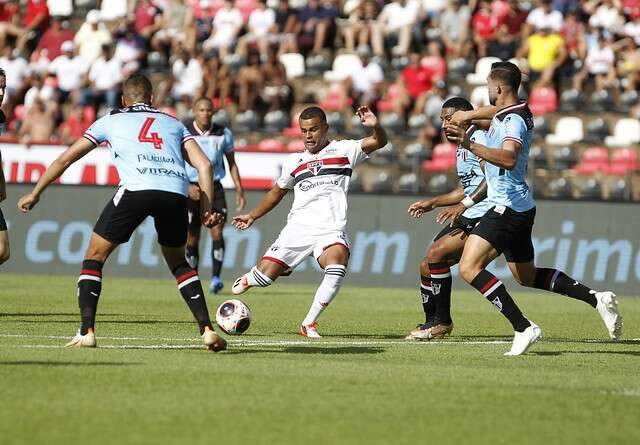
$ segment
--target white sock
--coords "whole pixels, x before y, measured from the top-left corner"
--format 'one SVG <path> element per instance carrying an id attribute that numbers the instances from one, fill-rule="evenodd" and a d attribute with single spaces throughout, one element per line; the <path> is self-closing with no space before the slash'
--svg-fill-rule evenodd
<path id="1" fill-rule="evenodd" d="M 344 265 L 334 264 L 326 266 L 323 279 L 317 290 L 312 304 L 307 315 L 302 323 L 305 326 L 313 324 L 318 318 L 323 311 L 335 297 L 339 290 L 346 273 L 346 268 Z"/>
<path id="2" fill-rule="evenodd" d="M 272 284 L 273 280 L 261 272 L 254 266 L 247 275 L 248 284 L 251 286 L 260 287 L 266 287 Z"/>

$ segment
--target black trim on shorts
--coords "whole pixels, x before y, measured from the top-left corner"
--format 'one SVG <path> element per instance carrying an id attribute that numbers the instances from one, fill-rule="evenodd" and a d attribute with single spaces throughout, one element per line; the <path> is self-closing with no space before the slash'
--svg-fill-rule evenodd
<path id="1" fill-rule="evenodd" d="M 472 232 L 475 227 L 480 220 L 480 218 L 468 218 L 461 216 L 451 224 L 447 224 L 436 236 L 433 240 L 434 242 L 443 237 L 455 231 L 461 231 L 468 235 Z"/>
<path id="2" fill-rule="evenodd" d="M 480 220 L 478 224 L 471 233 L 480 237 L 488 241 L 497 252 L 504 255 L 507 262 L 516 263 L 525 263 L 534 260 L 534 250 L 532 240 L 532 229 L 535 221 L 536 207 L 524 212 L 517 212 L 507 207 L 501 206 L 495 206 L 488 211 Z"/>
<path id="3" fill-rule="evenodd" d="M 106 205 L 94 227 L 94 232 L 114 244 L 126 243 L 137 228 L 148 215 L 153 218 L 159 244 L 168 247 L 180 247 L 185 245 L 187 234 L 187 198 L 179 193 L 155 190 L 132 191 L 119 189 L 111 200 Z"/>
<path id="4" fill-rule="evenodd" d="M 0 210 L 0 231 L 4 231 L 8 230 L 7 224 L 1 209 Z"/>

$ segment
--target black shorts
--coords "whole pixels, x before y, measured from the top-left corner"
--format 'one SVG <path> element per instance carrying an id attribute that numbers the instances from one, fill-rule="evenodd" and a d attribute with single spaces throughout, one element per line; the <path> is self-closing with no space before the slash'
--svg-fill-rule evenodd
<path id="1" fill-rule="evenodd" d="M 193 231 L 199 228 L 201 224 L 200 207 L 200 202 L 196 200 L 188 199 L 187 207 L 188 211 L 189 229 Z M 213 208 L 217 211 L 222 212 L 226 221 L 227 209 L 227 205 L 223 185 L 218 181 L 214 181 L 214 195 Z"/>
<path id="2" fill-rule="evenodd" d="M 471 233 L 481 218 L 467 218 L 461 215 L 453 224 L 449 224 L 439 232 L 433 240 L 434 242 L 446 235 L 451 234 L 455 235 L 456 233 L 461 231 L 468 235 Z"/>
<path id="3" fill-rule="evenodd" d="M 479 236 L 489 242 L 499 254 L 503 253 L 507 262 L 520 263 L 525 263 L 534 260 L 534 250 L 532 240 L 532 230 L 534 223 L 536 211 L 536 207 L 524 212 L 517 212 L 507 207 L 500 207 L 498 206 L 491 209 L 481 218 L 479 223 L 472 232 L 472 234 Z M 503 212 L 496 211 L 504 208 Z"/>
<path id="4" fill-rule="evenodd" d="M 187 198 L 181 194 L 155 190 L 133 191 L 119 189 L 103 210 L 94 228 L 94 232 L 109 241 L 118 244 L 126 243 L 136 229 L 148 215 L 153 218 L 160 245 L 170 247 L 179 247 L 185 245 L 187 234 Z"/>
<path id="5" fill-rule="evenodd" d="M 0 231 L 5 231 L 8 229 L 7 226 L 4 216 L 1 209 L 0 210 Z"/>

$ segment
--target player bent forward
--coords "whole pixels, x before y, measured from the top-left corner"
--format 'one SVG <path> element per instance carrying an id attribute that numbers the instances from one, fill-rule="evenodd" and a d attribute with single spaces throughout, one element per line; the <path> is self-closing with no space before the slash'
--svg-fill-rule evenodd
<path id="1" fill-rule="evenodd" d="M 213 329 L 197 272 L 187 264 L 184 255 L 187 230 L 187 179 L 184 168 L 185 160 L 197 168 L 201 192 L 202 222 L 209 227 L 222 222 L 222 216 L 211 211 L 213 192 L 211 164 L 184 125 L 176 119 L 151 107 L 153 86 L 144 75 L 135 74 L 124 81 L 122 98 L 125 108 L 114 111 L 98 120 L 75 142 L 50 165 L 30 194 L 23 196 L 18 203 L 19 209 L 26 213 L 36 205 L 47 186 L 54 182 L 69 167 L 103 142 L 109 146 L 121 180 L 120 188 L 105 207 L 96 224 L 83 262 L 78 282 L 78 298 L 81 316 L 81 327 L 77 334 L 66 346 L 71 347 L 96 347 L 94 328 L 97 306 L 101 290 L 103 264 L 118 245 L 127 242 L 136 228 L 149 216 L 153 218 L 163 256 L 176 279 L 179 291 L 198 323 L 205 346 L 214 351 L 226 349 L 226 341 L 217 335 Z"/>
<path id="2" fill-rule="evenodd" d="M 232 294 L 242 294 L 252 287 L 265 287 L 271 285 L 280 275 L 293 269 L 311 254 L 324 270 L 324 277 L 316 292 L 313 302 L 299 329 L 299 335 L 312 338 L 320 338 L 316 321 L 338 292 L 345 275 L 349 257 L 349 241 L 346 232 L 347 194 L 353 169 L 370 154 L 387 144 L 387 136 L 376 116 L 365 106 L 356 111 L 363 125 L 374 130 L 372 135 L 361 140 L 328 141 L 327 134 L 329 129 L 324 111 L 317 107 L 308 107 L 300 114 L 299 123 L 305 146 L 305 152 L 292 154 L 285 162 L 280 177 L 258 206 L 247 214 L 233 217 L 233 225 L 243 231 L 275 207 L 290 190 L 294 190 L 294 201 L 285 226 L 278 238 L 255 267 L 236 280 L 232 288 Z"/>

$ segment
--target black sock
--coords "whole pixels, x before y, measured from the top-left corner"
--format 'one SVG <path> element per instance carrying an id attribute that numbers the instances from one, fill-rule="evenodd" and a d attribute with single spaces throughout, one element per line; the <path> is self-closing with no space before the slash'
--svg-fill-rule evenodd
<path id="1" fill-rule="evenodd" d="M 212 263 L 212 276 L 219 277 L 222 269 L 224 254 L 224 250 L 225 246 L 224 239 L 218 240 L 212 240 L 212 247 L 211 251 Z"/>
<path id="2" fill-rule="evenodd" d="M 203 334 L 205 326 L 212 327 L 201 283 L 196 271 L 185 262 L 175 268 L 172 272 L 176 279 L 180 293 L 197 321 L 200 329 L 200 333 Z"/>
<path id="3" fill-rule="evenodd" d="M 503 315 L 507 318 L 512 325 L 515 331 L 521 332 L 531 325 L 529 321 L 524 317 L 520 310 L 507 291 L 503 283 L 492 274 L 486 270 L 481 270 L 472 281 L 471 285 L 484 295 L 486 299 L 499 309 Z"/>
<path id="4" fill-rule="evenodd" d="M 431 285 L 431 279 L 429 276 L 425 276 L 421 275 L 421 279 L 420 292 L 422 304 L 425 315 L 425 322 L 429 322 L 434 318 L 436 310 L 436 305 L 435 300 L 433 296 Z"/>
<path id="5" fill-rule="evenodd" d="M 556 269 L 544 268 L 537 268 L 534 286 L 536 288 L 553 292 L 586 302 L 595 308 L 597 304 L 594 291 L 575 280 L 569 277 L 564 273 Z"/>
<path id="6" fill-rule="evenodd" d="M 440 262 L 438 263 L 430 263 L 429 266 L 431 277 L 431 281 L 432 293 L 436 302 L 436 317 L 441 323 L 449 324 L 452 322 L 450 313 L 451 301 L 451 293 L 452 281 L 450 269 L 447 263 Z"/>
<path id="7" fill-rule="evenodd" d="M 84 260 L 78 282 L 78 299 L 81 317 L 81 335 L 86 335 L 89 328 L 94 328 L 98 302 L 101 291 L 101 284 L 103 263 L 95 260 Z"/>
<path id="8" fill-rule="evenodd" d="M 199 252 L 198 245 L 192 246 L 187 245 L 186 247 L 186 251 L 185 258 L 190 267 L 197 270 L 198 269 L 199 261 Z"/>

